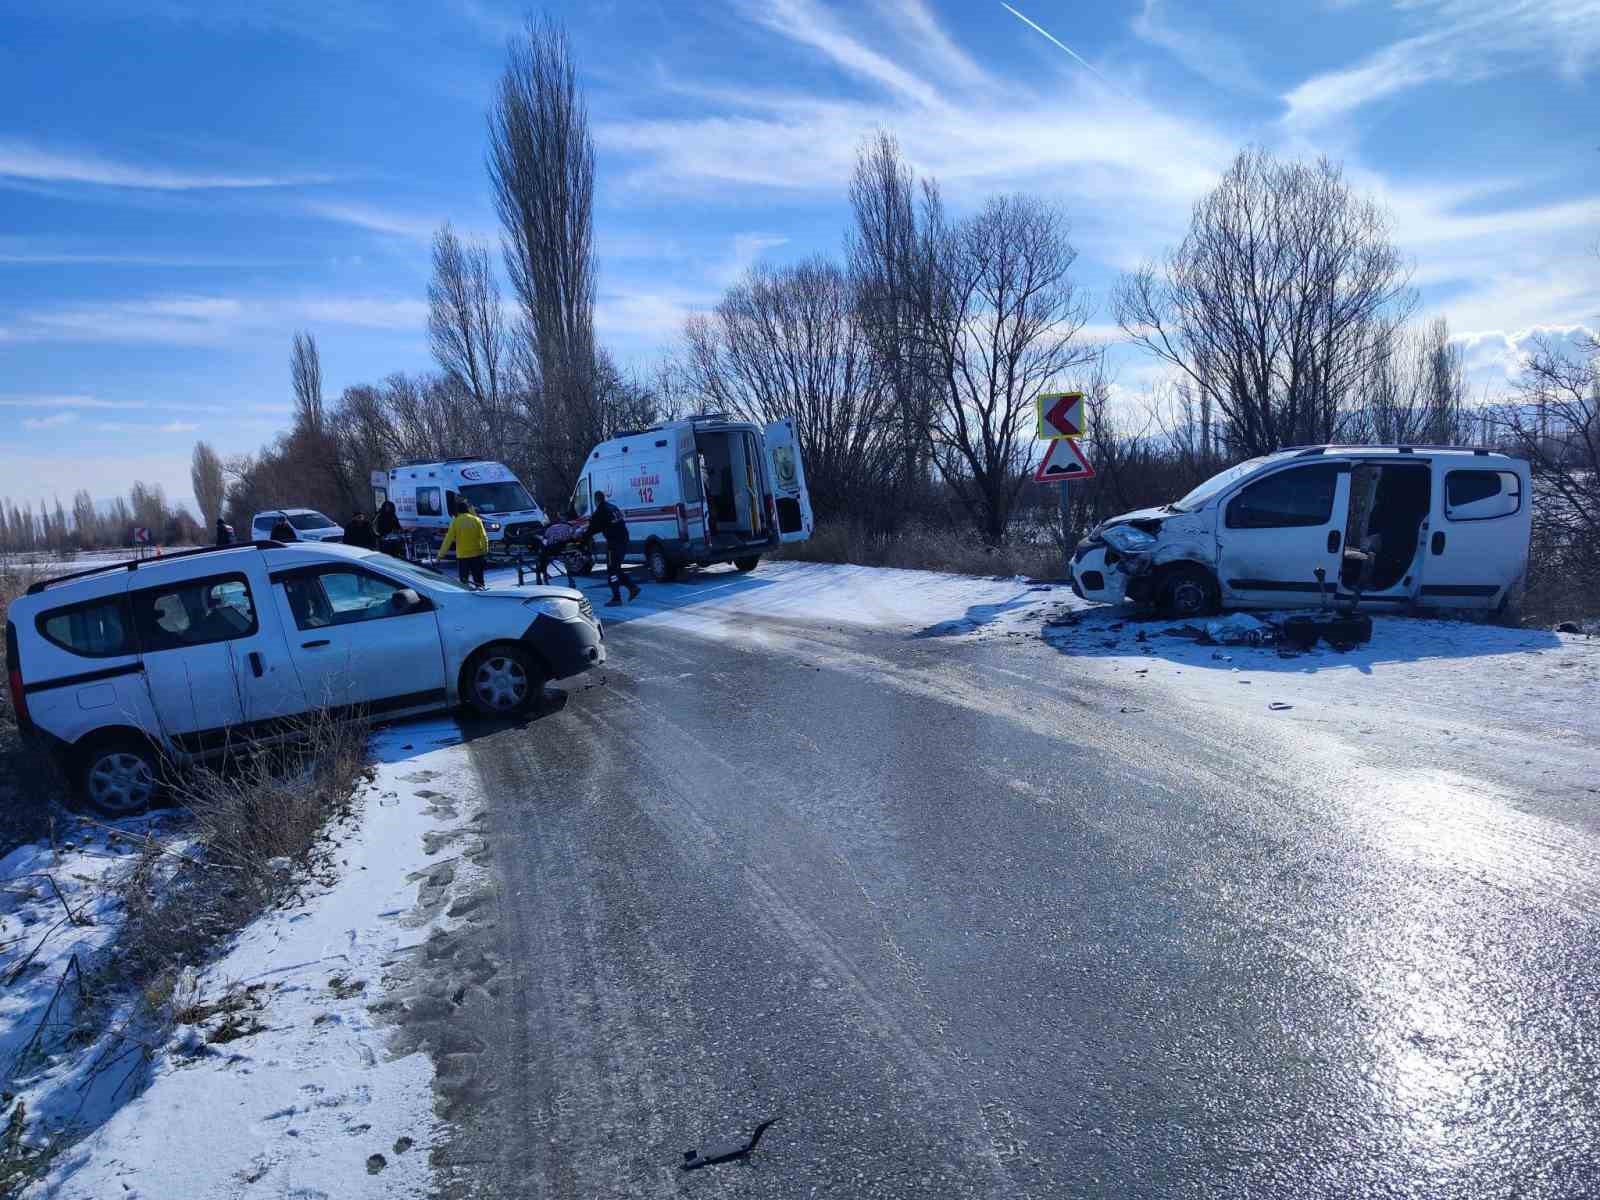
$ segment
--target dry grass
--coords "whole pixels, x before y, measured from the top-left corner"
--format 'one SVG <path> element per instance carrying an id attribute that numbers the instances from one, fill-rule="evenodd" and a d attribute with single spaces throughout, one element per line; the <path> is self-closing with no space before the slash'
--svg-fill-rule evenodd
<path id="1" fill-rule="evenodd" d="M 206 959 L 228 934 L 232 934 L 279 897 L 297 876 L 325 873 L 331 865 L 319 851 L 329 817 L 347 814 L 356 783 L 365 770 L 368 727 L 361 721 L 337 721 L 323 713 L 305 719 L 284 744 L 232 759 L 216 770 L 202 769 L 171 780 L 176 806 L 188 816 L 182 849 L 151 839 L 122 883 L 127 916 L 124 938 L 125 969 L 133 982 L 154 996 L 170 986 L 161 980 Z"/>
<path id="2" fill-rule="evenodd" d="M 1058 534 L 1045 527 L 1022 527 L 1009 545 L 987 546 L 962 525 L 914 524 L 892 534 L 872 531 L 855 522 L 822 522 L 809 540 L 785 546 L 774 558 L 795 561 L 824 562 L 933 571 L 979 576 L 1026 576 L 1030 578 L 1059 579 L 1065 574 L 1064 554 Z"/>

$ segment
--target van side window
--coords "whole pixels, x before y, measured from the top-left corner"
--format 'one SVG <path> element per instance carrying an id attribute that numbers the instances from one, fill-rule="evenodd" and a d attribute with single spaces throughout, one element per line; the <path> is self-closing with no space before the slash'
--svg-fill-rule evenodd
<path id="1" fill-rule="evenodd" d="M 130 601 L 142 648 L 146 653 L 177 649 L 250 636 L 257 632 L 257 621 L 249 585 L 243 575 L 231 575 L 143 589 L 130 594 Z"/>
<path id="2" fill-rule="evenodd" d="M 1448 471 L 1445 481 L 1445 516 L 1454 521 L 1485 520 L 1514 514 L 1521 509 L 1521 482 L 1516 472 L 1481 470 Z"/>
<path id="3" fill-rule="evenodd" d="M 364 571 L 347 568 L 331 568 L 289 576 L 281 580 L 298 629 L 303 631 L 409 614 L 421 610 L 395 606 L 395 594 L 406 589 L 404 585 Z"/>
<path id="4" fill-rule="evenodd" d="M 132 637 L 125 596 L 115 596 L 40 613 L 36 623 L 40 634 L 51 643 L 74 654 L 87 657 L 108 657 L 138 653 Z"/>
<path id="5" fill-rule="evenodd" d="M 1246 486 L 1229 503 L 1226 510 L 1226 525 L 1230 528 L 1266 528 L 1309 527 L 1325 525 L 1331 518 L 1339 471 L 1337 464 L 1320 464 L 1286 469 Z"/>
<path id="6" fill-rule="evenodd" d="M 419 517 L 437 517 L 443 515 L 440 492 L 439 487 L 418 487 L 416 494 L 416 512 Z"/>
<path id="7" fill-rule="evenodd" d="M 580 516 L 586 517 L 590 514 L 592 502 L 592 495 L 590 477 L 586 475 L 580 479 L 575 491 L 573 502 L 575 510 Z"/>

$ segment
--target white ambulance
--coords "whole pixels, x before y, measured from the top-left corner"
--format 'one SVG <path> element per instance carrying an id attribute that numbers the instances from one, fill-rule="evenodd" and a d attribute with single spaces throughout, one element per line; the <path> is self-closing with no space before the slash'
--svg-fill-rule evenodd
<path id="1" fill-rule="evenodd" d="M 408 532 L 423 532 L 440 539 L 449 525 L 458 499 L 469 501 L 482 518 L 494 553 L 508 544 L 533 541 L 548 523 L 547 516 L 511 469 L 501 463 L 469 456 L 436 461 L 406 462 L 385 472 L 373 472 L 374 502 L 379 507 L 385 499 L 393 501 L 402 527 Z"/>
<path id="2" fill-rule="evenodd" d="M 743 572 L 754 569 L 762 555 L 785 543 L 809 539 L 813 529 L 813 515 L 793 423 L 786 419 L 761 426 L 714 413 L 623 433 L 595 447 L 587 457 L 574 493 L 573 506 L 585 518 L 592 512 L 595 492 L 601 492 L 624 513 L 633 549 L 642 555 L 653 580 L 670 582 L 686 566 L 730 562 Z"/>

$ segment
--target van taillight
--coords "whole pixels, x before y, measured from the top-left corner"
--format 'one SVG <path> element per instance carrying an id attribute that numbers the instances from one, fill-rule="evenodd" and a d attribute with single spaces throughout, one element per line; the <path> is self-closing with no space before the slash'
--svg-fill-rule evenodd
<path id="1" fill-rule="evenodd" d="M 13 710 L 19 728 L 25 731 L 31 730 L 32 724 L 27 707 L 20 661 L 19 645 L 14 624 L 7 621 L 5 643 L 8 673 L 8 680 Z"/>
<path id="2" fill-rule="evenodd" d="M 766 511 L 770 529 L 777 529 L 777 520 L 774 495 L 768 493 L 766 497 Z"/>

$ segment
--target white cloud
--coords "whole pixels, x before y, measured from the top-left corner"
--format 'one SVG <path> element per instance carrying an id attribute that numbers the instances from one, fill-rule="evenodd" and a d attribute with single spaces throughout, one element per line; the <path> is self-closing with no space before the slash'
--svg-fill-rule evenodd
<path id="1" fill-rule="evenodd" d="M 309 325 L 327 324 L 391 331 L 423 331 L 428 307 L 421 299 L 378 296 L 316 296 L 285 300 L 206 296 L 176 295 L 70 305 L 24 312 L 11 331 L 11 340 L 98 343 L 142 343 L 180 345 L 213 345 L 248 336 L 286 336 L 294 330 Z"/>
<path id="2" fill-rule="evenodd" d="M 1555 327 L 1536 326 L 1507 331 L 1501 330 L 1475 333 L 1452 339 L 1463 351 L 1469 385 L 1496 398 L 1505 395 L 1515 384 L 1524 366 L 1537 348 L 1544 345 L 1576 356 L 1586 355 L 1588 347 L 1598 335 L 1596 329 L 1581 324 Z"/>
<path id="3" fill-rule="evenodd" d="M 66 411 L 45 417 L 34 417 L 24 418 L 21 423 L 24 430 L 35 430 L 54 427 L 73 422 L 77 420 L 77 416 L 75 412 Z"/>
<path id="4" fill-rule="evenodd" d="M 1133 21 L 1132 32 L 1143 41 L 1163 49 L 1187 69 L 1216 86 L 1228 90 L 1262 94 L 1268 89 L 1250 65 L 1238 43 L 1188 20 L 1179 22 L 1164 0 L 1145 0 L 1143 8 Z M 1204 12 L 1204 8 L 1188 8 L 1188 17 Z"/>
<path id="5" fill-rule="evenodd" d="M 105 400 L 86 394 L 29 394 L 8 393 L 0 395 L 0 407 L 17 408 L 94 409 L 123 409 L 144 407 L 143 402 Z"/>
<path id="6" fill-rule="evenodd" d="M 303 301 L 298 307 L 306 320 L 374 329 L 415 331 L 420 333 L 426 325 L 429 308 L 423 300 L 356 297 L 341 297 Z"/>
<path id="7" fill-rule="evenodd" d="M 377 233 L 421 241 L 430 241 L 434 233 L 448 219 L 443 215 L 436 217 L 425 217 L 409 213 L 401 213 L 365 204 L 350 202 L 312 202 L 305 207 L 313 214 L 328 220 L 351 225 Z"/>
<path id="8" fill-rule="evenodd" d="M 810 0 L 765 0 L 744 5 L 749 17 L 798 44 L 807 46 L 838 67 L 891 93 L 928 108 L 940 107 L 939 93 L 924 79 L 868 46 L 840 27 L 828 10 Z"/>
<path id="9" fill-rule="evenodd" d="M 1383 47 L 1354 65 L 1308 79 L 1284 96 L 1289 108 L 1284 121 L 1292 127 L 1310 128 L 1332 121 L 1374 101 L 1432 82 L 1468 83 L 1521 70 L 1558 70 L 1571 79 L 1582 75 L 1600 56 L 1600 0 L 1412 0 L 1401 7 L 1418 14 L 1425 31 Z"/>
<path id="10" fill-rule="evenodd" d="M 783 235 L 758 233 L 739 233 L 734 236 L 729 253 L 709 270 L 708 276 L 713 283 L 724 288 L 738 281 L 766 251 L 787 244 L 790 240 Z"/>
<path id="11" fill-rule="evenodd" d="M 220 189 L 257 189 L 326 182 L 328 177 L 317 175 L 254 175 L 202 172 L 118 162 L 94 155 L 65 153 L 39 148 L 24 141 L 0 141 L 0 179 L 84 184 L 169 191 Z"/>

